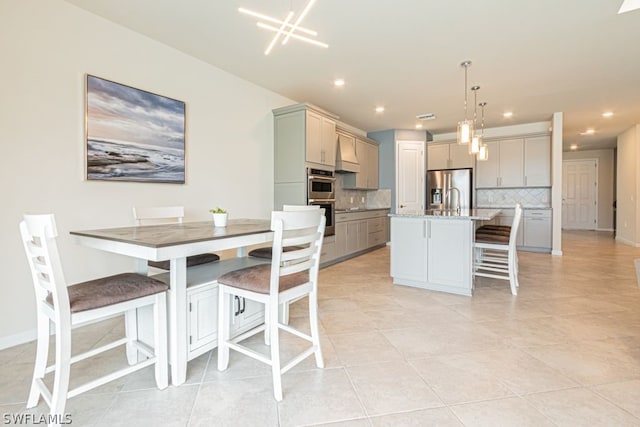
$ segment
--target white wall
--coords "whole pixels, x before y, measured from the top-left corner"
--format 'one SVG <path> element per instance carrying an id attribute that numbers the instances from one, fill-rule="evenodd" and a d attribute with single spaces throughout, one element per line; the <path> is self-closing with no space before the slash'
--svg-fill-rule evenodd
<path id="1" fill-rule="evenodd" d="M 19 238 L 18 226 L 22 213 L 55 213 L 60 234 L 59 244 L 67 281 L 74 282 L 130 269 L 134 266 L 130 259 L 78 247 L 67 234 L 71 230 L 132 224 L 131 209 L 133 205 L 185 205 L 188 219 L 209 219 L 208 208 L 220 205 L 227 208 L 231 217 L 268 217 L 273 201 L 273 133 L 271 109 L 294 102 L 261 88 L 154 41 L 59 0 L 1 0 L 0 5 L 0 140 L 2 148 L 0 230 L 0 260 L 3 275 L 0 284 L 0 348 L 30 338 L 35 326 L 34 297 L 27 264 Z M 187 183 L 183 185 L 84 181 L 84 83 L 87 73 L 184 101 L 187 107 Z"/>
<path id="2" fill-rule="evenodd" d="M 639 224 L 640 218 L 638 184 L 640 181 L 640 156 L 638 156 L 640 141 L 640 125 L 636 125 L 617 137 L 617 199 L 616 240 L 628 244 L 636 246 L 640 246 L 640 236 L 638 236 Z"/>
<path id="3" fill-rule="evenodd" d="M 614 179 L 615 175 L 614 164 L 614 149 L 604 149 L 602 150 L 568 151 L 563 153 L 563 160 L 594 159 L 598 159 L 598 192 L 597 196 L 598 210 L 598 218 L 597 229 L 603 231 L 609 231 L 613 230 L 613 202 L 615 197 L 614 186 Z"/>

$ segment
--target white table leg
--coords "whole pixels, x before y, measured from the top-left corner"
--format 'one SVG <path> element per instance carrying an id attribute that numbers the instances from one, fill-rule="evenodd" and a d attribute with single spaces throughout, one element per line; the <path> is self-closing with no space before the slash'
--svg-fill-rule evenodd
<path id="1" fill-rule="evenodd" d="M 176 386 L 182 384 L 186 381 L 187 356 L 188 350 L 186 285 L 186 257 L 170 259 L 170 278 L 169 305 L 169 317 L 170 353 L 171 375 L 172 384 Z"/>
<path id="2" fill-rule="evenodd" d="M 139 339 L 139 322 L 141 328 L 145 328 L 142 321 L 141 323 L 139 318 L 142 313 L 136 313 L 136 309 L 125 313 L 125 320 L 126 336 L 132 340 L 136 340 Z M 132 365 L 146 357 L 141 354 L 140 355 L 133 344 L 129 341 L 126 346 L 126 351 L 128 363 Z M 135 270 L 137 273 L 146 275 L 148 270 L 147 260 L 141 259 L 135 259 Z"/>

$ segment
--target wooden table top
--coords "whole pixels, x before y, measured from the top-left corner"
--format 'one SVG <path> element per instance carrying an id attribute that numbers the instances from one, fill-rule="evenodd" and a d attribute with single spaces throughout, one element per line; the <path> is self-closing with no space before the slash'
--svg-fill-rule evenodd
<path id="1" fill-rule="evenodd" d="M 155 248 L 165 247 L 241 236 L 245 235 L 271 232 L 269 220 L 243 219 L 229 220 L 226 227 L 215 227 L 213 221 L 193 222 L 140 226 L 136 226 L 91 230 L 71 231 L 70 235 L 101 239 L 126 243 Z"/>

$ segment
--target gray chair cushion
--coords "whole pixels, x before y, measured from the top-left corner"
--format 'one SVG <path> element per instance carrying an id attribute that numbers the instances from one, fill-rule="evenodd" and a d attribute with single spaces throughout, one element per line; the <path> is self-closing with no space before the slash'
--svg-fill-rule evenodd
<path id="1" fill-rule="evenodd" d="M 255 292 L 268 295 L 270 286 L 271 264 L 263 264 L 232 271 L 223 275 L 218 278 L 218 283 L 236 288 Z M 309 276 L 307 271 L 292 274 L 280 277 L 279 284 L 279 291 L 281 292 L 303 284 L 309 282 Z"/>
<path id="2" fill-rule="evenodd" d="M 248 255 L 253 257 L 267 259 L 272 259 L 272 247 L 264 247 L 251 250 Z M 296 246 L 291 246 L 289 247 L 284 247 L 283 250 L 285 252 L 302 249 L 302 247 Z"/>
<path id="3" fill-rule="evenodd" d="M 190 267 L 207 263 L 218 261 L 220 258 L 217 254 L 206 253 L 205 254 L 201 254 L 187 257 L 187 267 Z M 148 265 L 157 268 L 165 270 L 170 270 L 170 260 L 164 261 L 148 261 Z"/>
<path id="4" fill-rule="evenodd" d="M 107 306 L 166 291 L 169 286 L 163 282 L 144 275 L 133 273 L 123 273 L 76 284 L 67 288 L 70 306 L 70 312 L 75 313 Z M 52 304 L 52 296 L 48 295 L 47 301 Z"/>

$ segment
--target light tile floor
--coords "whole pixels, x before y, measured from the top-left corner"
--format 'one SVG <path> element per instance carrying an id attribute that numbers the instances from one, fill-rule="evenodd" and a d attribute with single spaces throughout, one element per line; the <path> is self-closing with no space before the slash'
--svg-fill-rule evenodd
<path id="1" fill-rule="evenodd" d="M 334 426 L 570 426 L 640 426 L 640 296 L 633 263 L 640 250 L 615 243 L 610 233 L 564 232 L 564 257 L 520 252 L 520 294 L 513 298 L 506 281 L 478 280 L 473 298 L 463 297 L 393 285 L 389 276 L 389 252 L 388 247 L 320 271 L 320 321 L 326 369 L 316 369 L 312 357 L 283 376 L 284 400 L 278 404 L 273 398 L 269 367 L 232 351 L 229 370 L 217 372 L 215 350 L 190 362 L 186 385 L 156 391 L 151 368 L 69 400 L 67 408 L 75 425 L 125 426 L 294 426 L 330 424 Z M 25 410 L 35 348 L 32 343 L 0 351 L 0 412 L 6 425 L 6 414 L 45 412 L 44 403 L 32 410 Z M 122 321 L 114 319 L 74 332 L 74 352 L 92 347 L 124 331 Z M 72 370 L 72 383 L 125 363 L 119 348 Z M 306 328 L 306 305 L 302 300 L 291 307 L 292 323 Z M 283 336 L 283 352 L 291 355 L 303 345 L 293 338 Z M 251 344 L 257 349 L 266 350 L 258 336 Z"/>

